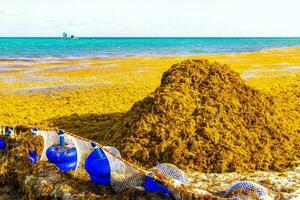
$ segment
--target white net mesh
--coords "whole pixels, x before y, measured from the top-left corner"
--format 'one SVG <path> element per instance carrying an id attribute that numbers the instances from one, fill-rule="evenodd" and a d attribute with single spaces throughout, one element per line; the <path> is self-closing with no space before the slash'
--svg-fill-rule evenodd
<path id="1" fill-rule="evenodd" d="M 117 158 L 120 157 L 121 159 L 121 155 L 120 153 L 116 148 L 108 146 L 104 146 L 104 149 L 110 152 L 116 156 L 117 157 L 113 157 L 112 155 L 105 151 L 104 152 L 109 161 L 111 172 L 113 172 L 115 176 L 116 173 L 119 177 L 120 176 L 124 175 L 125 171 L 125 166 L 123 162 L 119 159 Z"/>
<path id="2" fill-rule="evenodd" d="M 49 147 L 54 144 L 57 144 L 59 140 L 59 137 L 55 131 L 46 131 L 39 130 L 37 131 L 37 135 L 38 135 L 42 136 L 44 140 L 44 145 L 43 150 L 40 161 L 46 161 L 48 160 L 46 154 L 46 152 L 48 148 Z"/>
<path id="3" fill-rule="evenodd" d="M 132 164 L 121 158 L 121 155 L 119 151 L 113 147 L 106 146 L 97 145 L 102 148 L 109 162 L 110 170 L 110 185 L 115 192 L 119 193 L 131 188 L 137 188 L 141 189 L 144 187 L 146 176 L 150 176 L 161 184 L 162 184 L 172 193 L 172 197 L 177 200 L 182 199 L 203 199 L 203 197 L 208 198 L 213 197 L 208 193 L 203 193 L 203 191 L 198 191 L 189 185 L 189 180 L 185 173 L 174 165 L 167 163 L 157 164 L 151 171 L 147 171 Z M 91 145 L 91 141 L 72 134 L 64 133 L 65 144 L 76 147 L 77 157 L 77 166 L 75 170 L 74 176 L 82 178 L 90 178 L 85 169 L 85 163 L 86 159 L 94 149 Z M 228 196 L 236 190 L 255 191 L 258 195 L 264 199 L 270 199 L 265 188 L 255 183 L 242 181 L 231 187 L 227 194 Z M 44 146 L 41 158 L 42 161 L 47 161 L 46 151 L 52 144 L 59 144 L 60 137 L 56 131 L 51 131 L 37 130 L 36 135 L 41 135 L 44 141 Z M 8 127 L 0 126 L 0 135 L 5 135 Z M 246 194 L 245 199 L 249 198 Z"/>
<path id="4" fill-rule="evenodd" d="M 108 159 L 110 165 L 111 173 L 111 177 L 110 179 L 112 188 L 115 192 L 119 193 L 124 191 L 128 189 L 128 188 L 141 187 L 144 185 L 145 175 L 146 174 L 134 168 L 126 163 L 122 160 L 121 160 L 117 158 L 121 156 L 120 155 L 119 151 L 112 147 L 104 147 L 104 149 L 109 151 L 115 155 L 117 156 L 114 156 L 105 151 L 104 151 L 106 156 Z"/>
<path id="5" fill-rule="evenodd" d="M 242 190 L 245 194 L 242 194 L 236 196 L 241 200 L 248 199 L 247 195 L 246 194 L 250 192 L 254 193 L 259 197 L 262 199 L 267 200 L 271 199 L 270 196 L 269 196 L 266 188 L 258 184 L 251 181 L 241 181 L 236 183 L 227 191 L 226 196 L 228 197 L 232 195 L 235 196 L 234 192 L 240 192 L 240 194 Z"/>
<path id="6" fill-rule="evenodd" d="M 90 142 L 85 141 L 78 138 L 76 138 L 67 134 L 65 134 L 65 141 L 68 143 L 72 143 L 76 147 L 77 153 L 77 166 L 75 171 L 75 175 L 78 176 L 79 176 L 84 169 L 84 164 L 87 157 L 93 150 L 93 149 L 91 146 Z"/>
<path id="7" fill-rule="evenodd" d="M 174 165 L 169 163 L 161 163 L 163 164 L 159 164 L 153 168 L 155 172 L 157 170 L 163 174 L 175 179 L 181 184 L 189 184 L 189 181 L 187 176 L 184 172 Z"/>

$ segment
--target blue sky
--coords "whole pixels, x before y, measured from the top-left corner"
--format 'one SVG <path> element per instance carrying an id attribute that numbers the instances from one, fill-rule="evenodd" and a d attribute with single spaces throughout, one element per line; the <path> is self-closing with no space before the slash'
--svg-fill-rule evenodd
<path id="1" fill-rule="evenodd" d="M 0 0 L 0 36 L 60 36 L 63 31 L 79 36 L 192 36 L 300 36 L 300 28 L 299 24 L 300 14 L 300 0 L 147 0 L 38 0 Z"/>

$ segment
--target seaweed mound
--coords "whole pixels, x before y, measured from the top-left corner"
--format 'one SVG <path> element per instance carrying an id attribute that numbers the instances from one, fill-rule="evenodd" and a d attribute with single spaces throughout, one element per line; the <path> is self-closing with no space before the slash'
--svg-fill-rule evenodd
<path id="1" fill-rule="evenodd" d="M 130 111 L 124 115 L 122 119 L 112 127 L 108 140 L 121 150 L 123 155 L 135 163 L 150 167 L 163 162 L 173 163 L 183 169 L 191 169 L 206 172 L 229 172 L 233 171 L 242 172 L 256 170 L 272 170 L 281 171 L 294 167 L 299 159 L 299 133 L 285 121 L 276 98 L 247 86 L 237 73 L 231 70 L 229 66 L 216 63 L 211 63 L 206 60 L 187 60 L 172 66 L 162 77 L 161 84 L 154 92 L 144 99 L 134 104 Z"/>

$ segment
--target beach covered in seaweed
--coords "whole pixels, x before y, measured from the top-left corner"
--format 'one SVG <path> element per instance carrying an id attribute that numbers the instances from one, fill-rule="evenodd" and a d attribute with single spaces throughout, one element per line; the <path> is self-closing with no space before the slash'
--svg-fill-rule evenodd
<path id="1" fill-rule="evenodd" d="M 193 175 L 192 179 L 197 179 L 195 173 L 207 173 L 207 178 L 211 178 L 210 173 L 223 173 L 225 177 L 227 172 L 256 173 L 260 171 L 281 171 L 273 174 L 288 173 L 294 170 L 295 174 L 286 176 L 292 179 L 300 175 L 296 168 L 299 159 L 300 93 L 300 48 L 290 48 L 251 53 L 196 56 L 142 57 L 79 60 L 53 60 L 49 61 L 15 60 L 1 60 L 1 79 L 0 88 L 1 102 L 0 119 L 2 125 L 16 125 L 63 128 L 68 131 L 87 138 L 96 140 L 101 143 L 119 148 L 123 156 L 138 165 L 149 168 L 160 162 L 171 162 Z M 290 194 L 299 190 L 299 183 L 291 181 Z M 266 182 L 257 174 L 258 180 L 268 188 L 272 180 L 265 177 Z M 289 193 L 283 185 L 282 191 L 275 193 L 275 197 L 282 198 L 281 193 Z M 217 191 L 209 191 L 213 193 L 221 192 L 219 187 Z"/>

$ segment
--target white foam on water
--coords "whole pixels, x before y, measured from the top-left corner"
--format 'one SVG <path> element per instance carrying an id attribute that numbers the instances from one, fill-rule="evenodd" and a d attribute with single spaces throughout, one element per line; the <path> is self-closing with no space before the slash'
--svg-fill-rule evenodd
<path id="1" fill-rule="evenodd" d="M 85 85 L 86 84 L 61 84 L 63 85 L 53 86 L 40 86 L 25 88 L 23 88 L 19 90 L 18 91 L 22 93 L 29 93 L 42 92 L 46 92 L 62 90 L 70 88 L 78 88 Z"/>
<path id="2" fill-rule="evenodd" d="M 259 74 L 264 73 L 291 73 L 300 71 L 300 66 L 290 66 L 286 67 L 278 69 L 260 69 L 252 70 L 248 70 L 242 73 L 241 72 L 241 76 L 245 79 L 249 79 L 253 78 L 260 77 Z"/>

